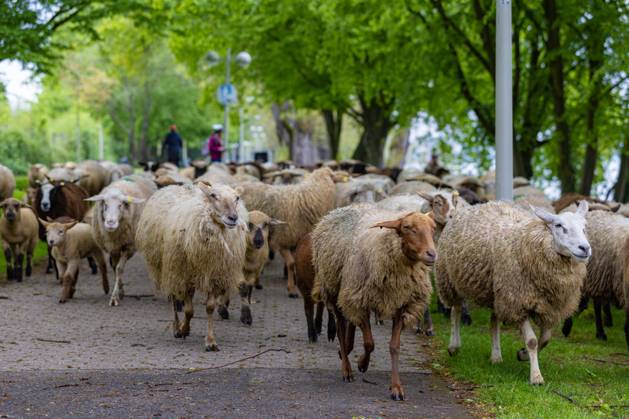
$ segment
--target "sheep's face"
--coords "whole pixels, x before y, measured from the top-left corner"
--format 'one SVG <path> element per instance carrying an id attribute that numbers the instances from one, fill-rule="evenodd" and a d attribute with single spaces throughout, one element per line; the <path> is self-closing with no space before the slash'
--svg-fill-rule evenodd
<path id="1" fill-rule="evenodd" d="M 451 197 L 451 195 L 441 194 L 443 193 L 437 193 L 433 195 L 426 193 L 420 192 L 417 194 L 429 203 L 434 216 L 434 221 L 441 225 L 446 225 L 451 220 L 455 213 L 457 200 L 458 197 Z"/>
<path id="2" fill-rule="evenodd" d="M 47 242 L 50 247 L 60 246 L 64 244 L 65 239 L 67 230 L 68 230 L 78 223 L 78 221 L 74 221 L 70 223 L 48 222 L 40 219 L 40 221 L 44 226 L 46 230 L 46 236 Z"/>
<path id="3" fill-rule="evenodd" d="M 4 215 L 8 222 L 13 222 L 19 218 L 20 210 L 23 205 L 21 202 L 14 198 L 8 198 L 0 203 L 0 208 L 4 211 Z"/>
<path id="4" fill-rule="evenodd" d="M 249 216 L 248 230 L 249 230 L 247 242 L 249 249 L 261 249 L 268 240 L 271 227 L 275 225 L 284 224 L 284 222 L 270 217 L 259 211 L 250 211 Z"/>
<path id="5" fill-rule="evenodd" d="M 231 188 L 223 185 L 213 186 L 209 186 L 204 183 L 197 183 L 206 197 L 209 204 L 209 210 L 214 221 L 219 222 L 229 229 L 233 229 L 239 224 L 238 207 L 240 200 L 238 193 Z"/>
<path id="6" fill-rule="evenodd" d="M 51 183 L 45 183 L 40 186 L 41 197 L 40 204 L 40 208 L 42 212 L 49 212 L 52 208 L 52 202 L 56 189 L 55 185 Z"/>
<path id="7" fill-rule="evenodd" d="M 588 210 L 588 205 L 587 201 L 580 201 L 576 213 L 566 212 L 556 215 L 538 208 L 533 209 L 536 215 L 544 222 L 551 232 L 553 239 L 553 248 L 559 254 L 566 257 L 570 257 L 579 262 L 587 262 L 591 255 L 591 248 L 586 236 L 585 231 L 586 222 L 585 215 Z"/>
<path id="8" fill-rule="evenodd" d="M 431 266 L 435 263 L 437 256 L 433 239 L 436 226 L 435 222 L 431 215 L 427 215 L 417 212 L 412 212 L 395 220 L 380 222 L 373 227 L 389 228 L 395 230 L 401 239 L 401 248 L 403 253 L 411 263 L 421 262 L 427 266 Z"/>
<path id="9" fill-rule="evenodd" d="M 125 217 L 129 217 L 130 206 L 136 204 L 144 202 L 144 199 L 137 198 L 132 196 L 124 195 L 119 189 L 111 189 L 102 194 L 96 195 L 87 199 L 87 201 L 98 202 L 97 211 L 97 216 L 101 217 L 104 229 L 108 232 L 113 232 L 117 230 L 120 224 L 120 221 Z"/>

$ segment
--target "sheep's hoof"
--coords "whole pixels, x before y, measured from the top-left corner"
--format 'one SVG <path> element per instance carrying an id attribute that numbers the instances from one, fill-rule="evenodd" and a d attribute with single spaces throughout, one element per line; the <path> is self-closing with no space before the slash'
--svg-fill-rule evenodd
<path id="1" fill-rule="evenodd" d="M 465 314 L 461 316 L 461 320 L 463 324 L 468 326 L 472 324 L 472 319 L 470 315 L 469 314 Z"/>
<path id="2" fill-rule="evenodd" d="M 255 288 L 258 290 L 262 290 L 264 288 L 262 284 L 255 284 Z"/>
<path id="3" fill-rule="evenodd" d="M 596 338 L 603 341 L 607 341 L 607 337 L 605 333 L 603 332 L 601 332 L 596 334 Z M 19 283 L 19 280 L 18 281 Z"/>
<path id="4" fill-rule="evenodd" d="M 246 306 L 243 306 L 241 310 L 241 314 L 240 321 L 244 324 L 250 326 L 252 323 L 252 316 L 250 308 Z"/>
<path id="5" fill-rule="evenodd" d="M 312 333 L 310 330 L 308 334 L 308 339 L 310 343 L 316 343 L 318 339 L 318 337 L 316 333 Z"/>
<path id="6" fill-rule="evenodd" d="M 218 313 L 220 317 L 224 320 L 228 320 L 229 318 L 229 312 L 226 306 L 220 306 L 218 309 Z"/>
<path id="7" fill-rule="evenodd" d="M 434 331 L 432 329 L 428 329 L 427 331 L 426 329 L 425 335 L 429 337 L 431 337 L 435 335 Z"/>
<path id="8" fill-rule="evenodd" d="M 30 277 L 32 273 L 32 268 L 31 266 L 27 266 L 26 268 L 26 272 L 25 273 L 27 277 Z"/>
<path id="9" fill-rule="evenodd" d="M 390 396 L 392 400 L 397 401 L 403 401 L 404 399 L 404 393 L 403 389 L 401 385 L 395 385 L 390 388 L 391 392 Z"/>
<path id="10" fill-rule="evenodd" d="M 114 307 L 119 305 L 119 301 L 118 298 L 116 298 L 112 297 L 110 300 L 109 305 Z"/>
<path id="11" fill-rule="evenodd" d="M 206 344 L 205 349 L 206 352 L 216 352 L 220 351 L 217 345 L 215 344 Z"/>
<path id="12" fill-rule="evenodd" d="M 521 348 L 521 349 L 517 351 L 517 357 L 518 361 L 527 361 L 529 360 L 529 356 L 527 351 L 525 348 Z"/>
<path id="13" fill-rule="evenodd" d="M 64 304 L 66 301 L 67 300 L 63 298 L 59 300 L 58 303 L 60 304 Z"/>
<path id="14" fill-rule="evenodd" d="M 530 384 L 533 385 L 542 385 L 544 384 L 544 380 L 542 376 L 541 375 L 537 375 L 530 378 Z"/>
<path id="15" fill-rule="evenodd" d="M 298 297 L 300 296 L 296 293 L 290 293 L 288 294 L 289 298 L 294 299 L 300 298 Z"/>
<path id="16" fill-rule="evenodd" d="M 370 359 L 366 356 L 364 354 L 359 358 L 358 365 L 358 370 L 363 373 L 365 373 L 368 369 L 370 361 Z"/>
<path id="17" fill-rule="evenodd" d="M 328 323 L 327 334 L 328 340 L 329 342 L 333 342 L 335 340 L 336 332 L 336 327 L 333 321 L 332 323 Z"/>
<path id="18" fill-rule="evenodd" d="M 376 324 L 381 326 L 384 325 L 384 321 L 379 319 L 377 321 L 376 319 Z"/>
<path id="19" fill-rule="evenodd" d="M 350 372 L 348 373 L 344 373 L 343 376 L 343 381 L 349 383 L 354 381 L 354 378 L 352 373 Z"/>
<path id="20" fill-rule="evenodd" d="M 502 356 L 501 355 L 497 355 L 495 356 L 491 356 L 490 359 L 491 364 L 498 364 L 503 362 Z"/>
<path id="21" fill-rule="evenodd" d="M 455 356 L 458 352 L 459 348 L 457 347 L 448 347 L 448 352 L 450 356 Z"/>
<path id="22" fill-rule="evenodd" d="M 184 336 L 181 331 L 177 330 L 175 331 L 174 332 L 174 337 L 178 339 L 180 339 L 184 338 Z"/>

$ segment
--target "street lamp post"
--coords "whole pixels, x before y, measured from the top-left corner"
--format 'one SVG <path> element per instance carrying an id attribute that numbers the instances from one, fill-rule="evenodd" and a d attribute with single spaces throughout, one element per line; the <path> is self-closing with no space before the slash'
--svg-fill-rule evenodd
<path id="1" fill-rule="evenodd" d="M 228 144 L 229 114 L 229 107 L 230 103 L 226 100 L 224 104 L 224 113 L 223 134 L 224 144 Z M 226 85 L 230 85 L 231 49 L 232 48 L 228 48 L 227 50 L 225 63 L 226 63 L 225 81 Z"/>
<path id="2" fill-rule="evenodd" d="M 513 197 L 513 147 L 512 82 L 512 25 L 511 0 L 498 0 L 496 18 L 496 71 L 495 94 L 495 128 L 496 150 L 496 199 L 511 201 Z"/>

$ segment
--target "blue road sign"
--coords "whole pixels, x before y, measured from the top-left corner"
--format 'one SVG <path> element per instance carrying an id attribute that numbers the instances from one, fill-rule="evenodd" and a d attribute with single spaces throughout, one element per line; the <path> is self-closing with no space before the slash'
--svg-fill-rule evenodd
<path id="1" fill-rule="evenodd" d="M 229 83 L 224 83 L 218 87 L 217 92 L 217 98 L 219 102 L 223 105 L 229 105 L 237 103 L 237 94 L 236 89 L 233 84 Z"/>

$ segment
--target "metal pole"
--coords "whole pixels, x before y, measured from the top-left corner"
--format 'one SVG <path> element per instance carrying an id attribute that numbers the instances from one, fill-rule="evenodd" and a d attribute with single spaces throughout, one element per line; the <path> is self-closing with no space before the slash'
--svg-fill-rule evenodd
<path id="1" fill-rule="evenodd" d="M 228 137 L 229 115 L 229 105 L 226 100 L 224 107 L 224 113 L 223 136 L 223 143 L 226 150 L 228 146 Z M 231 49 L 228 47 L 226 55 L 226 76 L 225 80 L 226 84 L 230 84 L 230 76 L 231 54 Z"/>
<path id="2" fill-rule="evenodd" d="M 496 25 L 496 53 L 495 120 L 496 158 L 496 199 L 501 200 L 511 201 L 513 197 L 513 151 L 512 78 L 512 23 L 511 0 L 498 0 L 497 4 Z"/>
<path id="3" fill-rule="evenodd" d="M 238 155 L 238 162 L 242 163 L 245 159 L 244 158 L 244 149 L 243 151 L 244 143 L 244 111 L 243 106 L 239 106 L 239 132 Z"/>

